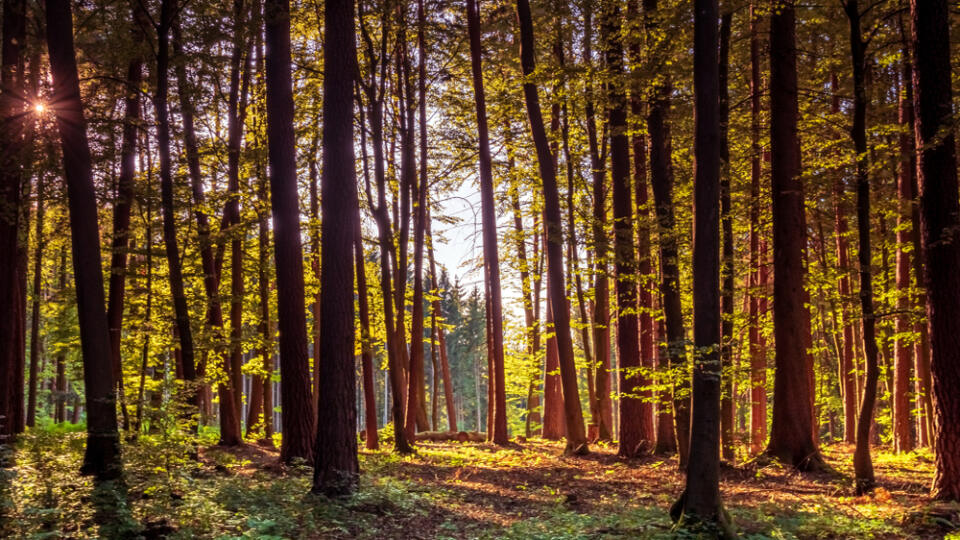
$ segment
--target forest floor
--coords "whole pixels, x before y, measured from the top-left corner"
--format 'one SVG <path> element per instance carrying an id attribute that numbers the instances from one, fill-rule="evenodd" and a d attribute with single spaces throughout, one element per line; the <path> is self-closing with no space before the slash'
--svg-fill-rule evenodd
<path id="1" fill-rule="evenodd" d="M 533 439 L 505 449 L 484 443 L 420 443 L 416 455 L 398 456 L 389 451 L 361 452 L 362 477 L 356 495 L 336 501 L 308 494 L 312 475 L 307 467 L 279 467 L 275 449 L 253 444 L 237 449 L 202 447 L 198 460 L 184 458 L 185 441 L 148 436 L 125 446 L 126 482 L 98 484 L 76 473 L 83 451 L 83 433 L 34 430 L 18 444 L 15 468 L 0 472 L 0 538 L 360 538 L 391 539 L 492 538 L 540 539 L 683 538 L 684 531 L 674 531 L 667 512 L 684 483 L 675 457 L 651 457 L 625 461 L 617 458 L 615 448 L 594 445 L 588 457 L 563 457 L 561 444 Z M 931 455 L 926 450 L 897 456 L 876 448 L 874 454 L 879 489 L 870 497 L 852 496 L 851 445 L 824 445 L 824 455 L 836 472 L 808 476 L 777 465 L 723 466 L 722 497 L 742 538 L 960 538 L 960 504 L 932 503 L 926 496 L 932 475 Z"/>

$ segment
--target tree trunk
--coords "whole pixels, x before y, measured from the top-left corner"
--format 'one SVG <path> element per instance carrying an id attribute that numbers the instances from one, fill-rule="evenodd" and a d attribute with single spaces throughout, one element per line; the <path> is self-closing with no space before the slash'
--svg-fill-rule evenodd
<path id="1" fill-rule="evenodd" d="M 694 366 L 692 378 L 692 412 L 690 438 L 690 457 L 687 469 L 685 490 L 671 510 L 674 521 L 704 525 L 717 532 L 715 536 L 733 538 L 737 536 L 726 522 L 726 515 L 721 506 L 719 486 L 720 459 L 719 452 L 721 420 L 721 339 L 720 248 L 720 185 L 722 150 L 720 109 L 725 98 L 720 87 L 718 52 L 718 28 L 719 8 L 717 0 L 695 0 L 694 5 L 694 165 L 693 282 L 694 314 Z M 729 13 L 724 18 L 727 33 L 729 28 Z"/>
<path id="2" fill-rule="evenodd" d="M 356 279 L 358 299 L 358 307 L 361 336 L 361 357 L 364 399 L 365 425 L 365 445 L 368 450 L 375 450 L 379 449 L 377 414 L 374 383 L 373 352 L 371 341 L 365 262 L 361 232 L 361 222 L 359 212 L 359 206 L 356 206 L 357 214 L 354 218 L 354 253 L 356 269 Z"/>
<path id="3" fill-rule="evenodd" d="M 0 440 L 6 442 L 19 432 L 17 419 L 22 416 L 23 371 L 20 365 L 17 347 L 13 346 L 19 339 L 19 306 L 22 302 L 20 298 L 18 253 L 20 240 L 23 164 L 22 148 L 27 116 L 23 112 L 21 88 L 17 80 L 18 67 L 22 61 L 22 45 L 25 37 L 26 5 L 25 0 L 3 0 L 2 47 L 0 54 L 0 202 L 2 213 L 0 217 L 0 300 L 0 343 L 5 344 L 0 354 L 0 380 L 6 390 L 0 398 Z"/>
<path id="4" fill-rule="evenodd" d="M 110 357 L 110 338 L 106 315 L 99 241 L 98 212 L 93 181 L 91 160 L 80 90 L 74 46 L 71 8 L 68 0 L 47 0 L 46 7 L 47 41 L 54 90 L 51 101 L 57 104 L 57 124 L 63 152 L 63 163 L 67 186 L 73 258 L 87 409 L 87 443 L 81 471 L 101 479 L 115 478 L 122 472 L 112 367 Z"/>
<path id="5" fill-rule="evenodd" d="M 850 25 L 850 39 L 854 86 L 853 124 L 851 134 L 856 155 L 858 236 L 859 242 L 860 295 L 862 319 L 862 331 L 866 368 L 866 376 L 857 425 L 856 449 L 854 454 L 855 488 L 857 494 L 861 495 L 872 490 L 875 482 L 870 447 L 870 437 L 879 375 L 878 350 L 875 333 L 876 319 L 873 303 L 870 240 L 870 186 L 869 182 L 866 129 L 865 48 L 860 26 L 861 15 L 857 0 L 847 0 L 844 6 Z"/>
<path id="6" fill-rule="evenodd" d="M 760 249 L 762 233 L 760 225 L 762 157 L 760 116 L 762 87 L 759 30 L 760 19 L 755 0 L 750 5 L 750 51 L 751 73 L 750 85 L 751 99 L 751 172 L 750 197 L 750 281 L 749 304 L 749 334 L 751 386 L 751 453 L 756 454 L 762 451 L 767 436 L 767 407 L 766 376 L 767 362 L 764 348 L 761 345 L 762 340 L 760 320 L 765 310 L 760 309 L 761 298 L 766 299 L 766 282 L 760 279 L 761 273 L 766 274 L 766 260 L 760 258 Z"/>
<path id="7" fill-rule="evenodd" d="M 503 315 L 501 293 L 500 264 L 497 243 L 495 205 L 485 97 L 482 74 L 479 8 L 476 0 L 467 0 L 467 18 L 470 41 L 473 82 L 479 139 L 479 158 L 485 278 L 490 292 L 490 306 L 493 371 L 490 378 L 494 391 L 493 409 L 494 409 L 492 442 L 502 446 L 508 442 L 505 385 L 503 338 Z"/>
<path id="8" fill-rule="evenodd" d="M 670 127 L 668 121 L 672 86 L 668 78 L 664 77 L 653 90 L 647 117 L 648 131 L 651 138 L 651 178 L 656 210 L 659 236 L 661 277 L 660 289 L 665 322 L 667 364 L 680 380 L 673 381 L 675 396 L 681 395 L 689 385 L 685 347 L 686 339 L 682 313 L 677 240 L 672 194 L 673 188 L 673 175 Z M 681 468 L 686 466 L 688 454 L 689 424 L 690 419 L 689 398 L 674 398 L 674 418 L 676 426 L 676 436 Z M 652 29 L 657 26 L 657 0 L 644 0 L 643 4 L 648 28 Z M 656 44 L 651 54 L 658 55 L 660 45 Z"/>
<path id="9" fill-rule="evenodd" d="M 767 451 L 770 455 L 801 470 L 816 469 L 822 467 L 822 460 L 813 437 L 813 423 L 807 370 L 805 322 L 809 315 L 804 303 L 804 261 L 805 223 L 802 183 L 800 179 L 801 159 L 797 128 L 798 114 L 794 0 L 773 0 L 776 9 L 771 15 L 770 41 L 771 165 L 771 179 L 774 255 L 774 334 L 776 343 L 774 397 L 772 426 Z"/>
<path id="10" fill-rule="evenodd" d="M 543 422 L 541 435 L 544 439 L 553 440 L 558 440 L 565 436 L 566 429 L 565 418 L 563 412 L 563 396 L 559 370 L 559 357 L 554 322 L 553 299 L 551 295 L 549 284 L 551 278 L 548 273 L 546 329 L 548 335 L 546 343 L 543 391 Z"/>
<path id="11" fill-rule="evenodd" d="M 956 392 L 960 379 L 960 311 L 956 299 L 960 292 L 960 274 L 956 270 L 960 265 L 960 194 L 958 190 L 956 152 L 951 102 L 952 96 L 950 69 L 948 2 L 942 0 L 910 1 L 913 26 L 912 41 L 915 66 L 913 74 L 916 149 L 918 154 L 918 178 L 925 266 L 924 278 L 927 292 L 927 312 L 931 352 L 932 389 L 936 427 L 933 439 L 936 467 L 931 496 L 937 499 L 960 500 L 960 397 Z"/>
<path id="12" fill-rule="evenodd" d="M 26 413 L 26 426 L 34 427 L 36 418 L 38 367 L 41 345 L 39 337 L 40 309 L 42 286 L 42 269 L 44 241 L 43 232 L 45 214 L 44 201 L 44 174 L 40 173 L 37 180 L 37 211 L 35 229 L 34 265 L 30 333 L 30 353 L 27 408 Z"/>
<path id="13" fill-rule="evenodd" d="M 290 16 L 288 0 L 266 0 L 264 5 L 266 57 L 265 55 L 268 154 L 271 174 L 271 205 L 273 214 L 280 352 L 282 379 L 281 405 L 283 413 L 283 439 L 280 458 L 288 464 L 297 457 L 309 461 L 313 458 L 312 444 L 316 431 L 316 420 L 311 399 L 310 377 L 308 363 L 303 270 L 297 185 L 296 142 L 293 126 L 294 113 L 290 61 Z M 341 404 L 331 396 L 331 404 L 324 409 L 334 410 Z M 349 261 L 353 251 L 338 252 Z M 352 228 L 343 236 L 348 242 L 352 237 Z M 343 278 L 338 285 L 351 282 L 350 278 Z M 352 316 L 350 316 L 350 332 L 352 348 Z M 336 411 L 345 418 L 349 411 Z M 328 42 L 328 48 L 337 49 Z M 332 449 L 322 448 L 325 453 Z M 351 392 L 353 378 L 351 369 Z M 351 434 L 354 427 L 351 421 Z"/>
<path id="14" fill-rule="evenodd" d="M 439 297 L 440 292 L 437 280 L 436 266 L 433 251 L 433 239 L 429 209 L 428 206 L 427 223 L 426 222 L 428 240 L 428 257 L 430 266 L 432 293 L 435 297 L 432 301 L 431 310 L 434 317 L 438 319 L 437 332 L 440 365 L 442 376 L 449 431 L 457 431 L 457 419 L 452 380 L 451 376 L 444 328 L 438 321 L 444 318 Z M 434 393 L 438 392 L 435 386 Z"/>
<path id="15" fill-rule="evenodd" d="M 545 227 L 547 239 L 546 246 L 551 297 L 565 304 L 565 291 L 563 265 L 561 215 L 555 169 L 544 127 L 536 84 L 530 81 L 522 83 L 532 136 L 536 148 L 539 171 L 543 182 Z M 564 305 L 562 309 L 554 309 L 554 320 L 564 400 L 564 409 L 567 431 L 567 451 L 579 454 L 588 453 L 588 449 L 577 385 L 577 377 L 570 328 L 569 312 Z M 522 72 L 527 79 L 535 70 L 535 56 L 532 18 L 528 0 L 517 0 L 517 13 L 520 29 Z"/>
<path id="16" fill-rule="evenodd" d="M 722 392 L 720 417 L 722 440 L 722 458 L 731 462 L 735 460 L 734 418 L 735 418 L 734 385 L 735 373 L 733 363 L 734 317 L 734 263 L 733 222 L 731 206 L 731 177 L 728 132 L 729 122 L 729 98 L 728 81 L 730 40 L 732 13 L 728 11 L 721 16 L 719 56 L 719 110 L 720 207 L 722 231 L 721 306 L 722 317 L 721 330 L 722 341 L 720 351 L 723 387 Z"/>

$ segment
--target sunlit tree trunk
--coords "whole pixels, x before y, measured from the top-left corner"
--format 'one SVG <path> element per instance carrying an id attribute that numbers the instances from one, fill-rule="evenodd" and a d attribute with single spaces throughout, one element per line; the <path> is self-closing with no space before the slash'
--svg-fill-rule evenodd
<path id="1" fill-rule="evenodd" d="M 773 0 L 774 11 L 771 15 L 770 42 L 771 164 L 771 180 L 774 256 L 774 333 L 776 344 L 775 362 L 776 366 L 772 427 L 767 452 L 772 456 L 803 470 L 817 469 L 823 464 L 813 437 L 813 423 L 808 376 L 806 325 L 809 315 L 804 302 L 804 259 L 805 223 L 800 149 L 797 129 L 798 115 L 794 0 Z"/>
<path id="2" fill-rule="evenodd" d="M 761 344 L 762 340 L 760 320 L 764 312 L 760 307 L 761 298 L 766 296 L 765 281 L 761 284 L 761 271 L 765 272 L 766 262 L 760 255 L 762 231 L 760 227 L 762 156 L 760 119 L 762 86 L 759 29 L 760 20 L 755 2 L 750 3 L 750 52 L 751 74 L 750 82 L 751 102 L 751 154 L 750 213 L 750 281 L 749 304 L 749 325 L 748 336 L 750 351 L 751 439 L 751 454 L 760 453 L 766 440 L 767 424 L 766 362 L 765 348 Z"/>
<path id="3" fill-rule="evenodd" d="M 549 279 L 548 284 L 553 299 L 565 303 L 565 293 L 563 265 L 561 215 L 555 169 L 544 127 L 536 85 L 528 79 L 522 84 L 532 137 L 536 148 L 539 171 L 543 184 L 545 229 Z M 577 375 L 574 360 L 569 311 L 565 308 L 553 310 L 564 401 L 564 415 L 566 423 L 567 450 L 579 454 L 588 452 L 586 437 L 577 385 Z M 535 70 L 535 56 L 532 18 L 528 0 L 517 0 L 516 5 L 520 31 L 522 72 L 528 78 Z"/>

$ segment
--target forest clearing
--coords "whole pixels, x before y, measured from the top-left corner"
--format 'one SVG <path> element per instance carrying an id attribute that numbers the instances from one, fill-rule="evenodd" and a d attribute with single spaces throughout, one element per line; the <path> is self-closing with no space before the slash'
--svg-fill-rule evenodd
<path id="1" fill-rule="evenodd" d="M 80 457 L 81 438 L 76 433 L 57 441 L 59 459 L 43 464 L 26 459 L 13 486 L 17 507 L 7 515 L 7 531 L 14 537 L 96 538 L 113 534 L 159 538 L 281 538 L 532 539 L 679 538 L 667 513 L 682 479 L 675 457 L 617 458 L 615 448 L 599 447 L 590 457 L 563 457 L 561 444 L 532 439 L 503 448 L 487 443 L 420 443 L 416 454 L 404 457 L 385 451 L 360 451 L 362 479 L 356 493 L 349 499 L 335 500 L 308 494 L 310 479 L 308 467 L 280 467 L 276 449 L 252 444 L 237 448 L 203 447 L 200 462 L 189 463 L 173 456 L 176 471 L 148 465 L 164 451 L 158 446 L 128 455 L 125 512 L 106 505 L 112 523 L 99 529 L 94 481 L 73 474 Z M 834 471 L 808 477 L 774 463 L 722 467 L 723 496 L 744 539 L 849 539 L 944 538 L 960 521 L 960 504 L 933 503 L 925 496 L 932 476 L 931 455 L 923 451 L 902 456 L 880 451 L 876 457 L 878 481 L 883 487 L 871 495 L 856 497 L 851 488 L 852 469 L 844 458 L 853 448 L 840 443 L 822 449 Z"/>

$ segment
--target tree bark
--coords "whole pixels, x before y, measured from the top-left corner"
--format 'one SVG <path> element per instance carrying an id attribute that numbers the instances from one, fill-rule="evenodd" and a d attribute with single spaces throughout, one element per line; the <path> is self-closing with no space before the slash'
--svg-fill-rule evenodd
<path id="1" fill-rule="evenodd" d="M 98 212 L 93 181 L 91 160 L 79 83 L 74 45 L 71 8 L 68 0 L 46 0 L 47 41 L 53 84 L 52 103 L 57 103 L 57 125 L 60 135 L 67 188 L 78 315 L 83 362 L 87 416 L 87 443 L 81 472 L 102 479 L 115 478 L 122 473 L 110 347 L 109 329 L 106 316 L 99 241 Z"/>
<path id="2" fill-rule="evenodd" d="M 768 454 L 803 471 L 822 467 L 822 460 L 813 437 L 813 424 L 808 377 L 806 323 L 809 315 L 804 303 L 804 261 L 805 224 L 800 149 L 797 131 L 798 116 L 794 0 L 772 0 L 770 37 L 771 167 L 771 186 L 773 215 L 774 269 L 774 333 L 776 344 L 773 416 L 770 438 L 767 448 Z"/>
<path id="3" fill-rule="evenodd" d="M 948 2 L 941 0 L 911 1 L 912 43 L 915 64 L 913 75 L 916 149 L 918 156 L 918 178 L 925 266 L 924 278 L 927 292 L 927 313 L 931 352 L 931 367 L 935 428 L 933 440 L 936 468 L 931 495 L 937 499 L 960 500 L 960 397 L 956 392 L 960 379 L 960 311 L 956 299 L 960 292 L 960 274 L 956 270 L 960 265 L 960 194 L 958 190 L 956 150 L 951 102 L 952 96 L 950 69 Z"/>
<path id="4" fill-rule="evenodd" d="M 756 0 L 750 3 L 750 53 L 751 75 L 750 81 L 751 121 L 751 160 L 750 207 L 750 266 L 749 325 L 748 335 L 750 352 L 751 400 L 751 453 L 756 454 L 762 451 L 767 433 L 766 355 L 761 343 L 763 339 L 760 328 L 760 317 L 764 316 L 760 308 L 761 297 L 765 299 L 766 295 L 765 281 L 761 282 L 760 276 L 766 267 L 766 261 L 760 257 L 760 249 L 762 233 L 760 225 L 762 157 L 760 116 L 762 87 L 759 31 L 760 17 L 757 13 Z"/>
<path id="5" fill-rule="evenodd" d="M 361 356 L 365 420 L 365 445 L 368 450 L 375 450 L 379 449 L 377 414 L 374 383 L 373 352 L 371 341 L 365 262 L 361 232 L 361 222 L 359 212 L 359 206 L 356 206 L 357 214 L 354 218 L 354 251 L 358 300 L 358 311 L 361 335 Z"/>
<path id="6" fill-rule="evenodd" d="M 536 84 L 528 81 L 523 83 L 523 88 L 532 137 L 535 144 L 540 175 L 543 183 L 545 228 L 547 237 L 546 248 L 548 264 L 549 286 L 552 298 L 565 305 L 565 291 L 563 265 L 561 216 L 555 169 L 544 127 Z M 567 430 L 567 451 L 579 454 L 588 453 L 588 449 L 577 385 L 577 375 L 574 363 L 573 346 L 571 337 L 569 312 L 564 305 L 562 309 L 554 309 L 554 319 L 564 400 L 564 414 Z M 535 56 L 532 18 L 528 0 L 517 0 L 516 7 L 520 29 L 521 63 L 524 77 L 529 78 L 535 70 Z"/>
<path id="7" fill-rule="evenodd" d="M 289 463 L 298 458 L 310 461 L 313 457 L 312 444 L 315 434 L 319 438 L 311 398 L 310 377 L 308 363 L 302 252 L 299 215 L 299 199 L 297 190 L 296 143 L 293 122 L 294 113 L 290 59 L 290 13 L 288 0 L 266 0 L 264 4 L 265 38 L 265 55 L 268 154 L 271 176 L 271 203 L 273 214 L 280 352 L 283 423 L 282 461 Z M 327 410 L 334 410 L 340 403 L 333 400 Z M 352 239 L 352 229 L 347 229 L 346 240 Z M 328 48 L 337 48 L 330 43 L 346 46 L 338 42 L 328 42 Z M 350 260 L 352 251 L 347 251 L 346 258 Z M 344 278 L 339 285 L 352 280 Z M 346 417 L 349 411 L 339 411 Z M 352 337 L 352 315 L 350 321 Z"/>
<path id="8" fill-rule="evenodd" d="M 720 414 L 722 449 L 722 458 L 731 462 L 735 460 L 734 420 L 735 416 L 734 385 L 735 373 L 733 363 L 734 317 L 734 261 L 733 222 L 731 206 L 731 177 L 728 132 L 729 122 L 729 91 L 728 86 L 729 56 L 732 13 L 727 11 L 722 14 L 719 35 L 719 113 L 720 207 L 722 230 L 721 309 L 722 314 L 720 356 L 722 375 L 722 393 Z"/>

